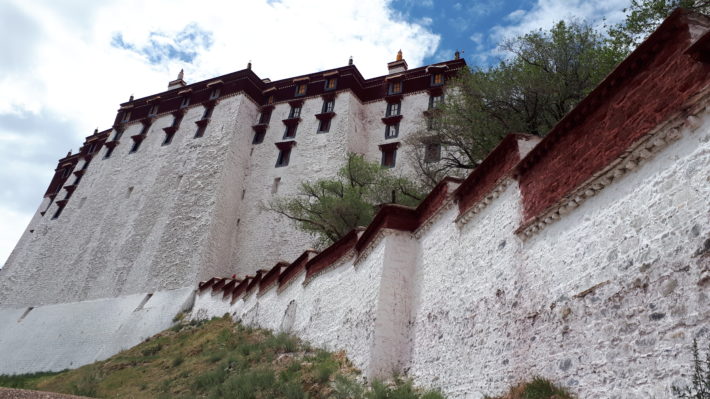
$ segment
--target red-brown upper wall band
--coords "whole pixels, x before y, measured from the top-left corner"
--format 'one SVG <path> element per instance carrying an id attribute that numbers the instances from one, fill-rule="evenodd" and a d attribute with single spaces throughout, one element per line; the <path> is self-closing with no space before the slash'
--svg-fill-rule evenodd
<path id="1" fill-rule="evenodd" d="M 294 79 L 305 79 L 298 84 L 307 84 L 306 96 L 316 96 L 331 92 L 325 88 L 324 74 L 334 73 L 327 78 L 337 77 L 337 85 L 335 90 L 350 89 L 364 102 L 383 98 L 386 94 L 385 76 L 364 80 L 354 64 L 327 71 L 314 73 L 300 77 L 290 78 L 268 83 L 262 82 L 260 78 L 249 69 L 239 71 L 147 97 L 121 104 L 122 109 L 130 110 L 131 114 L 130 121 L 146 118 L 152 105 L 159 104 L 159 113 L 176 111 L 180 107 L 184 95 L 190 95 L 190 104 L 197 104 L 208 101 L 213 87 L 208 87 L 209 83 L 219 80 L 223 82 L 220 86 L 220 97 L 243 91 L 261 105 L 267 105 L 269 98 L 273 96 L 273 102 L 281 102 L 299 98 L 295 92 Z M 403 93 L 409 93 L 424 90 L 430 87 L 430 79 L 431 73 L 426 71 L 427 65 L 404 72 Z M 443 72 L 447 78 L 453 77 L 457 70 L 467 65 L 463 59 L 436 64 L 448 67 Z M 119 124 L 120 111 L 114 123 Z M 150 102 L 159 95 L 160 101 Z M 189 89 L 190 94 L 178 94 Z M 442 72 L 440 68 L 435 72 Z"/>
<path id="2" fill-rule="evenodd" d="M 487 195 L 497 182 L 511 173 L 520 160 L 520 152 L 518 142 L 521 140 L 529 140 L 532 136 L 525 134 L 508 134 L 484 160 L 481 164 L 474 169 L 455 192 L 460 213 L 464 212 Z"/>
<path id="3" fill-rule="evenodd" d="M 705 86 L 710 78 L 710 65 L 699 61 L 686 52 L 692 43 L 689 31 L 689 16 L 707 30 L 710 25 L 708 18 L 677 9 L 587 97 L 552 129 L 548 135 L 522 160 L 517 170 L 523 201 L 525 222 L 532 220 L 621 155 L 631 145 L 660 123 L 682 110 L 685 101 Z"/>

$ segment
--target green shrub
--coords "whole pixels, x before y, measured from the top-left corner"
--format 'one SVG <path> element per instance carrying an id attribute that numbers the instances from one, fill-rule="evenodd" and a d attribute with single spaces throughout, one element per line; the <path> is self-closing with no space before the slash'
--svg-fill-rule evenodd
<path id="1" fill-rule="evenodd" d="M 30 388 L 34 387 L 33 382 L 39 379 L 61 373 L 62 372 L 40 372 L 36 373 L 27 374 L 9 375 L 0 375 L 0 386 L 10 388 Z"/>
<path id="2" fill-rule="evenodd" d="M 566 398 L 570 398 L 570 394 L 565 390 L 558 387 L 550 381 L 540 377 L 535 377 L 531 382 L 525 384 L 523 392 L 525 399 L 548 399 L 553 397 Z"/>
<path id="3" fill-rule="evenodd" d="M 694 339 L 692 347 L 693 359 L 693 374 L 691 382 L 688 386 L 680 387 L 673 385 L 671 390 L 675 396 L 680 399 L 710 399 L 710 341 L 708 344 L 707 352 L 705 355 L 705 360 L 702 359 L 698 349 L 697 339 Z"/>

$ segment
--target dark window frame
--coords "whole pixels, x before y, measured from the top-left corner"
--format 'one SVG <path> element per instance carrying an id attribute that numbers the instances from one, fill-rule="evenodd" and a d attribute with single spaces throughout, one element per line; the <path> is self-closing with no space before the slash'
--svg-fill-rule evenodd
<path id="1" fill-rule="evenodd" d="M 385 139 L 389 139 L 396 138 L 398 137 L 399 129 L 399 122 L 395 123 L 386 125 L 385 130 Z M 394 132 L 391 131 L 394 130 Z"/>
<path id="2" fill-rule="evenodd" d="M 396 116 L 401 115 L 401 102 L 395 102 L 391 103 L 388 103 L 387 106 L 386 111 L 386 115 L 387 117 L 392 116 Z M 393 112 L 393 110 L 396 110 L 396 113 Z"/>
<path id="3" fill-rule="evenodd" d="M 337 81 L 338 79 L 334 77 L 335 78 L 326 78 L 325 80 L 324 87 L 324 91 L 329 91 L 336 90 L 337 88 Z"/>
<path id="4" fill-rule="evenodd" d="M 279 149 L 279 153 L 275 167 L 283 167 L 288 166 L 289 162 L 290 162 L 290 158 L 292 147 L 285 147 Z"/>

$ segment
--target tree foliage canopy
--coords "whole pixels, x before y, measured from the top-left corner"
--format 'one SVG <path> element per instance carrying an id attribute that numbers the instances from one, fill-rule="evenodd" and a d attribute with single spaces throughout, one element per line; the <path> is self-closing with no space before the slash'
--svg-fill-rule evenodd
<path id="1" fill-rule="evenodd" d="M 377 210 L 378 205 L 385 203 L 395 203 L 412 206 L 416 206 L 424 196 L 417 185 L 405 178 L 394 175 L 391 170 L 382 168 L 379 164 L 367 162 L 361 155 L 350 153 L 346 162 L 334 179 L 323 179 L 301 183 L 297 195 L 290 197 L 279 197 L 271 201 L 266 208 L 285 216 L 295 222 L 298 228 L 315 236 L 320 247 L 333 243 L 358 226 L 365 226 L 371 222 Z"/>
<path id="2" fill-rule="evenodd" d="M 604 37 L 587 24 L 559 22 L 551 29 L 534 31 L 515 39 L 504 42 L 501 46 L 511 57 L 488 69 L 475 68 L 461 71 L 455 80 L 449 83 L 446 100 L 433 113 L 432 129 L 422 129 L 410 141 L 414 146 L 413 160 L 421 160 L 425 145 L 440 144 L 445 150 L 440 163 L 417 162 L 425 184 L 433 187 L 445 174 L 460 175 L 461 171 L 474 168 L 507 133 L 523 132 L 542 136 L 594 88 L 624 55 L 607 44 Z"/>

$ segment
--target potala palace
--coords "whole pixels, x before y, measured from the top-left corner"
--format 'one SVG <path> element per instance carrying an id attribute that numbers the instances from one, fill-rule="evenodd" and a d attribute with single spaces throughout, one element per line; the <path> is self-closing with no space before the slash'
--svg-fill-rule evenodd
<path id="1" fill-rule="evenodd" d="M 104 359 L 172 325 L 175 314 L 186 311 L 193 319 L 229 314 L 243 323 L 291 333 L 327 349 L 341 349 L 370 378 L 400 373 L 412 378 L 417 385 L 441 389 L 450 398 L 477 398 L 502 392 L 520 380 L 540 375 L 567 387 L 581 398 L 668 398 L 671 385 L 682 381 L 689 372 L 692 339 L 710 335 L 710 19 L 678 9 L 543 139 L 510 133 L 466 179 L 445 178 L 417 208 L 385 204 L 370 225 L 353 231 L 320 253 L 310 249 L 311 238 L 258 204 L 275 197 L 293 195 L 302 180 L 334 176 L 351 151 L 406 175 L 415 172 L 408 160 L 406 138 L 426 123 L 429 112 L 446 94 L 446 83 L 466 64 L 462 58 L 410 70 L 401 55 L 388 64 L 389 75 L 365 80 L 352 62 L 342 67 L 277 81 L 259 78 L 250 68 L 188 85 L 180 74 L 167 91 L 121 104 L 112 128 L 89 135 L 78 153 L 61 158 L 41 204 L 0 274 L 0 375 L 71 368 Z M 434 163 L 441 148 L 430 148 L 426 153 Z"/>

